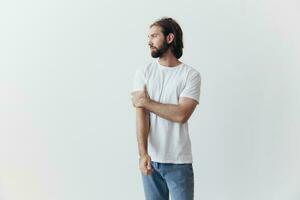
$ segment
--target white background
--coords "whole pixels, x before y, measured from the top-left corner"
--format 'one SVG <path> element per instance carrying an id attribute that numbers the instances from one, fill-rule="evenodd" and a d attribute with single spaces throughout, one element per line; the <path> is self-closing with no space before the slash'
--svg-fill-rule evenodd
<path id="1" fill-rule="evenodd" d="M 145 199 L 138 167 L 135 127 L 135 115 L 130 96 L 134 71 L 151 60 L 147 42 L 148 27 L 155 20 L 163 16 L 170 16 L 177 20 L 184 32 L 184 55 L 181 60 L 199 70 L 202 76 L 201 101 L 190 121 L 190 131 L 194 160 L 195 186 L 195 200 L 300 200 L 300 78 L 300 54 L 299 1 L 293 0 L 281 1 L 277 0 L 177 1 L 103 1 L 99 0 L 77 1 L 66 0 L 30 1 L 12 1 L 0 2 L 0 196 L 0 200 L 116 200 L 121 199 L 136 200 Z"/>

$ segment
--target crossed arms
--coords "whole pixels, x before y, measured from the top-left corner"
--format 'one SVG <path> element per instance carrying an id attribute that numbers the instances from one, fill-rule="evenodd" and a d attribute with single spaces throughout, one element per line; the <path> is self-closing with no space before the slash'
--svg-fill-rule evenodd
<path id="1" fill-rule="evenodd" d="M 139 151 L 140 156 L 147 155 L 147 140 L 149 132 L 149 111 L 154 113 L 162 118 L 175 122 L 180 123 L 186 123 L 192 114 L 194 110 L 198 103 L 197 101 L 190 98 L 185 97 L 181 97 L 178 104 L 163 104 L 155 101 L 150 98 L 147 91 L 147 87 L 144 87 L 144 91 L 137 91 L 132 93 L 132 103 L 135 108 L 136 106 L 136 126 L 137 136 Z"/>

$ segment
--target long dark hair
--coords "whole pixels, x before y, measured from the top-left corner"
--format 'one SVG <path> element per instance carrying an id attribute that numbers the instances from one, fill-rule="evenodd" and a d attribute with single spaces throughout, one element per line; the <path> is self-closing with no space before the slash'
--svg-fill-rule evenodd
<path id="1" fill-rule="evenodd" d="M 161 27 L 163 33 L 165 37 L 169 34 L 172 33 L 174 34 L 174 39 L 171 44 L 170 42 L 170 47 L 172 52 L 178 60 L 182 56 L 183 52 L 183 35 L 182 30 L 178 23 L 173 19 L 168 17 L 164 17 L 156 21 L 150 25 L 150 29 L 153 26 L 157 26 Z"/>

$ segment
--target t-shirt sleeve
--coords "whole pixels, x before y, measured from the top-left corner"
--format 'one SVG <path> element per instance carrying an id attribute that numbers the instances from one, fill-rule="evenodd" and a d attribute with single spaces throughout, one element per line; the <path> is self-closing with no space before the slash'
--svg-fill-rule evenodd
<path id="1" fill-rule="evenodd" d="M 134 75 L 133 84 L 132 92 L 135 91 L 145 90 L 144 89 L 144 85 L 146 84 L 146 80 L 144 68 L 138 68 L 135 73 Z"/>
<path id="2" fill-rule="evenodd" d="M 180 95 L 180 97 L 186 97 L 191 98 L 197 101 L 199 105 L 200 94 L 201 80 L 201 76 L 199 72 L 197 71 L 191 71 L 188 75 L 187 77 L 186 84 L 183 90 Z"/>

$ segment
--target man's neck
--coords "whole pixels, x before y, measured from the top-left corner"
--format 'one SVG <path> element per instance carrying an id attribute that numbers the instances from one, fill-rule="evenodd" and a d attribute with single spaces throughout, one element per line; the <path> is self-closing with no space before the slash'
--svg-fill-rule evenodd
<path id="1" fill-rule="evenodd" d="M 166 52 L 163 56 L 159 58 L 158 62 L 160 63 L 158 64 L 168 67 L 173 67 L 178 65 L 181 64 L 181 60 L 180 62 L 171 52 Z"/>

